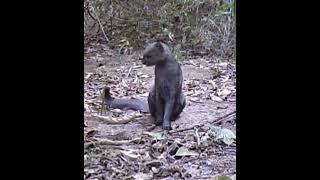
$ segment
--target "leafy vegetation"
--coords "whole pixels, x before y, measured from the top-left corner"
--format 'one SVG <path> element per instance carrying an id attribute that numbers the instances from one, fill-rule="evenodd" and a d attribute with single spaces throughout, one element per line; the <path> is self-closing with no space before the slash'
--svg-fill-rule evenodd
<path id="1" fill-rule="evenodd" d="M 210 54 L 225 59 L 235 61 L 235 1 L 228 2 L 219 0 L 158 0 L 154 1 L 144 0 L 125 1 L 105 0 L 85 0 L 84 5 L 84 34 L 86 44 L 93 41 L 104 41 L 111 47 L 122 49 L 139 49 L 144 45 L 146 40 L 150 40 L 158 38 L 164 39 L 172 45 L 179 56 L 185 56 L 189 54 L 198 55 Z M 130 53 L 130 51 L 125 52 Z"/>

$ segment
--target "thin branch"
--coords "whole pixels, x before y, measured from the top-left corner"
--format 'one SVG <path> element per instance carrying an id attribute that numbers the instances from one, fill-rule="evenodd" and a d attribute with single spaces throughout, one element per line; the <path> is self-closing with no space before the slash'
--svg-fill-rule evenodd
<path id="1" fill-rule="evenodd" d="M 208 123 L 212 123 L 214 125 L 220 123 L 220 122 L 225 120 L 227 117 L 236 113 L 236 111 L 234 111 L 232 112 L 227 114 L 214 120 L 213 122 L 207 122 L 199 125 L 195 125 L 187 128 L 180 129 L 173 131 L 169 131 L 170 134 L 184 131 L 191 130 L 195 128 L 197 128 L 203 126 Z"/>
<path id="2" fill-rule="evenodd" d="M 92 10 L 96 17 L 101 28 L 107 42 L 109 42 L 109 39 L 107 37 L 103 27 L 101 23 L 100 19 L 95 11 L 94 7 L 90 4 L 90 6 L 92 9 Z"/>

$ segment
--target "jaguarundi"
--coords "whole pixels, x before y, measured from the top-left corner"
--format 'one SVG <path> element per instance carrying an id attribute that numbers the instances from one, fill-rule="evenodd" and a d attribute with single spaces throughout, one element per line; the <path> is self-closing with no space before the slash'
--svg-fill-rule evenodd
<path id="1" fill-rule="evenodd" d="M 155 66 L 155 76 L 154 85 L 149 92 L 148 99 L 148 105 L 142 101 L 137 99 L 116 99 L 110 96 L 109 91 L 111 89 L 106 89 L 105 96 L 105 103 L 112 108 L 127 109 L 139 110 L 143 112 L 150 112 L 151 116 L 155 119 L 156 124 L 158 125 L 162 124 L 162 128 L 165 130 L 172 130 L 171 122 L 177 119 L 185 107 L 186 103 L 186 99 L 183 93 L 182 89 L 183 77 L 181 67 L 174 57 L 171 50 L 165 43 L 160 41 L 156 41 L 148 45 L 145 49 L 143 53 L 142 63 L 147 66 Z"/>

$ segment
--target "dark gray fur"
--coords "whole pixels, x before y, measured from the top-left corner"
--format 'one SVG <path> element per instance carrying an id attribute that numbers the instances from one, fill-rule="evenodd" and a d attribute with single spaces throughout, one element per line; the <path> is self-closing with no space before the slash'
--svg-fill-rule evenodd
<path id="1" fill-rule="evenodd" d="M 186 100 L 184 95 L 182 91 L 183 77 L 181 68 L 179 63 L 175 59 L 169 47 L 165 43 L 159 42 L 155 42 L 148 45 L 144 51 L 143 56 L 142 63 L 148 66 L 155 66 L 155 83 L 149 94 L 148 99 L 148 103 L 151 116 L 154 117 L 157 124 L 162 124 L 163 129 L 168 130 L 172 129 L 171 125 L 171 121 L 176 120 L 184 109 L 186 104 Z"/>
<path id="2" fill-rule="evenodd" d="M 149 109 L 147 103 L 144 102 L 138 99 L 116 99 L 110 96 L 110 88 L 108 87 L 106 87 L 104 91 L 105 94 L 104 103 L 110 107 L 111 108 L 121 109 L 125 109 L 138 110 L 144 113 L 149 113 Z"/>

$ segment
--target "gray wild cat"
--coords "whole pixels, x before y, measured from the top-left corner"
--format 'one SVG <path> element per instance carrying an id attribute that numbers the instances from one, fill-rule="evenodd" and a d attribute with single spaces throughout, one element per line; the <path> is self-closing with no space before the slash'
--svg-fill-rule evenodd
<path id="1" fill-rule="evenodd" d="M 152 88 L 149 93 L 148 100 L 148 105 L 141 100 L 133 99 L 116 99 L 111 97 L 109 93 L 106 93 L 105 102 L 108 105 L 112 108 L 126 109 L 130 109 L 139 110 L 143 112 L 150 112 L 151 116 L 155 119 L 156 124 L 158 125 L 162 124 L 162 128 L 165 130 L 172 130 L 171 122 L 177 119 L 185 107 L 186 103 L 186 99 L 184 95 L 182 90 L 183 78 L 182 71 L 179 63 L 175 59 L 169 47 L 165 43 L 158 41 L 150 44 L 146 47 L 143 53 L 142 63 L 147 66 L 155 66 L 155 82 Z M 109 92 L 108 88 L 105 92 Z"/>

